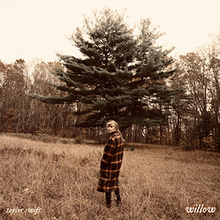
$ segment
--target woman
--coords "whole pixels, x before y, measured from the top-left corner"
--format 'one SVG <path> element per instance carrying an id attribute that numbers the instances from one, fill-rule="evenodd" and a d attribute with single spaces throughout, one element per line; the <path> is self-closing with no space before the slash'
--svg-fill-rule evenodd
<path id="1" fill-rule="evenodd" d="M 101 192 L 105 192 L 106 198 L 106 204 L 109 209 L 111 206 L 111 191 L 115 190 L 114 191 L 117 198 L 117 207 L 121 202 L 121 200 L 119 192 L 118 183 L 118 179 L 121 166 L 123 157 L 123 144 L 124 140 L 119 130 L 117 122 L 116 122 L 112 120 L 107 123 L 107 129 L 110 136 L 105 146 L 103 156 L 101 160 L 100 171 L 100 176 L 97 191 Z"/>

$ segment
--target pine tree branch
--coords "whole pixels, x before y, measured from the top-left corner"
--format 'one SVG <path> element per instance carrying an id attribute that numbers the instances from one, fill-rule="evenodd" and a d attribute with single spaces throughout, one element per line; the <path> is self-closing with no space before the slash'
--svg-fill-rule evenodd
<path id="1" fill-rule="evenodd" d="M 72 95 L 71 95 L 64 97 L 56 97 L 58 96 L 54 97 L 42 96 L 35 94 L 29 94 L 29 96 L 42 102 L 52 104 L 63 104 L 67 102 L 68 103 L 72 103 L 76 102 L 76 97 L 75 97 Z"/>

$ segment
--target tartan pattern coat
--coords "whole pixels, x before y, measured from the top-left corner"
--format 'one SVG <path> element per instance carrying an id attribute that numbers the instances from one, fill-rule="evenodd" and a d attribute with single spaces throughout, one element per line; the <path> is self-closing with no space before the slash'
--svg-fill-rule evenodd
<path id="1" fill-rule="evenodd" d="M 110 192 L 113 190 L 117 190 L 118 188 L 118 179 L 123 157 L 123 140 L 120 133 L 116 131 L 112 133 L 111 133 L 109 138 L 104 149 L 103 158 L 102 156 L 100 167 L 100 174 L 97 191 L 102 192 Z"/>

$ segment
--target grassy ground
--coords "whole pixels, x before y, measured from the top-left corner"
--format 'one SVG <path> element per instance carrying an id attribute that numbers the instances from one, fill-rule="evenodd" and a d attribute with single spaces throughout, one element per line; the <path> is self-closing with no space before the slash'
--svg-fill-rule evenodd
<path id="1" fill-rule="evenodd" d="M 102 156 L 103 147 L 87 144 L 76 144 L 71 140 L 52 141 L 52 137 L 43 142 L 23 138 L 1 135 L 0 140 L 0 219 L 28 219 L 53 220 L 51 219 L 72 220 L 76 219 L 83 220 L 92 220 L 107 219 L 111 220 L 144 219 L 148 220 L 161 219 L 220 219 L 219 203 L 220 199 L 220 153 L 196 151 L 186 152 L 176 147 L 147 145 L 143 148 L 136 148 L 135 151 L 125 150 L 119 181 L 123 205 L 119 208 L 116 207 L 114 193 L 112 207 L 109 211 L 105 206 L 104 194 L 96 191 L 98 181 L 100 160 Z M 216 211 L 212 213 L 189 213 L 185 212 L 185 207 L 199 207 L 199 203 L 205 207 L 215 207 Z"/>

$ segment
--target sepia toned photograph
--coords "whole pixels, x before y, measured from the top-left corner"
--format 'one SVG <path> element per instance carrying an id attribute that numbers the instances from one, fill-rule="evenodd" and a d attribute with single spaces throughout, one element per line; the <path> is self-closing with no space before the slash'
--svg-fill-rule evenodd
<path id="1" fill-rule="evenodd" d="M 90 1 L 58 0 L 0 0 L 0 220 L 220 220 L 220 214 L 220 22 L 220 2 L 216 0 L 157 0 L 115 1 L 98 0 Z"/>

